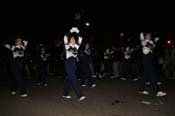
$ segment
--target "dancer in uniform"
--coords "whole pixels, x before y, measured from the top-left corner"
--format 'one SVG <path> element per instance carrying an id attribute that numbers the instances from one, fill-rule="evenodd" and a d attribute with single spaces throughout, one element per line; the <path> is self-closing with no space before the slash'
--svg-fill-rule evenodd
<path id="1" fill-rule="evenodd" d="M 41 85 L 41 83 L 46 87 L 47 86 L 46 75 L 46 67 L 47 63 L 46 65 L 48 58 L 49 54 L 47 54 L 44 46 L 41 46 L 40 50 L 39 59 L 38 57 L 38 62 L 39 76 L 37 83 L 39 85 Z"/>
<path id="2" fill-rule="evenodd" d="M 77 96 L 79 101 L 81 101 L 85 99 L 86 98 L 81 91 L 76 74 L 76 70 L 77 66 L 76 66 L 78 59 L 77 54 L 78 56 L 78 50 L 82 42 L 82 37 L 80 35 L 79 29 L 76 27 L 72 27 L 70 31 L 64 36 L 64 41 L 66 53 L 65 67 L 65 71 L 67 75 L 66 78 L 65 86 L 64 87 L 63 98 L 69 99 L 72 97 L 69 95 L 69 91 L 72 84 L 73 86 L 73 87 Z M 76 36 L 74 34 L 75 32 L 78 37 L 78 40 L 76 44 Z"/>
<path id="3" fill-rule="evenodd" d="M 154 38 L 156 39 L 152 40 L 152 36 L 151 33 L 147 32 L 148 33 L 141 33 L 140 36 L 142 46 L 143 56 L 142 56 L 144 72 L 143 71 L 143 76 L 141 80 L 139 89 L 139 93 L 147 95 L 148 94 L 150 93 L 146 91 L 145 90 L 144 85 L 147 80 L 151 80 L 151 83 L 156 93 L 157 93 L 156 96 L 165 96 L 167 93 L 161 91 L 157 83 L 156 75 L 155 72 L 156 74 L 153 64 L 153 50 L 155 46 L 155 43 L 160 39 L 158 38 Z"/>
<path id="4" fill-rule="evenodd" d="M 84 87 L 86 86 L 86 80 L 88 80 L 88 83 L 91 88 L 95 87 L 96 85 L 92 77 L 92 73 L 90 67 L 91 62 L 92 64 L 91 53 L 90 47 L 89 43 L 86 43 L 85 46 L 81 52 L 80 59 L 80 69 L 81 73 L 80 71 L 81 75 L 81 86 Z"/>
<path id="5" fill-rule="evenodd" d="M 16 37 L 15 41 L 15 45 L 13 45 L 5 44 L 4 46 L 12 51 L 13 57 L 13 58 L 10 64 L 11 73 L 12 75 L 10 77 L 10 90 L 12 95 L 15 95 L 16 94 L 16 90 L 17 86 L 18 85 L 20 92 L 20 96 L 22 97 L 26 97 L 28 96 L 26 92 L 24 80 L 24 52 L 27 46 L 28 42 L 29 41 L 22 40 L 22 38 L 20 37 Z"/>

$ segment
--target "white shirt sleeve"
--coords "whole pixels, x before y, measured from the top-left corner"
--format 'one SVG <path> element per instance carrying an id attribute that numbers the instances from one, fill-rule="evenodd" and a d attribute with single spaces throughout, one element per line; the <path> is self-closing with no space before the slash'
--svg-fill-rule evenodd
<path id="1" fill-rule="evenodd" d="M 155 37 L 154 41 L 156 42 L 159 41 L 160 38 L 156 37 Z"/>
<path id="2" fill-rule="evenodd" d="M 24 45 L 20 46 L 24 49 L 26 49 L 27 45 L 28 45 L 28 41 L 23 41 Z"/>
<path id="3" fill-rule="evenodd" d="M 65 49 L 68 50 L 70 47 L 70 45 L 65 45 Z"/>
<path id="4" fill-rule="evenodd" d="M 40 57 L 44 60 L 42 61 L 47 61 L 47 58 L 44 57 L 43 54 L 40 54 Z"/>
<path id="5" fill-rule="evenodd" d="M 4 46 L 9 49 L 12 50 L 12 48 L 9 44 L 5 44 Z"/>

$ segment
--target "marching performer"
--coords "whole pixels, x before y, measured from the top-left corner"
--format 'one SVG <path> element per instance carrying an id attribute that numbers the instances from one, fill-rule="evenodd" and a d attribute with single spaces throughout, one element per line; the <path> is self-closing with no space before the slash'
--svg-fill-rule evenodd
<path id="1" fill-rule="evenodd" d="M 155 43 L 160 39 L 156 37 L 153 41 L 152 38 L 152 37 L 151 33 L 141 33 L 140 35 L 141 45 L 142 43 L 142 48 L 143 56 L 142 56 L 144 72 L 143 73 L 143 77 L 142 77 L 139 89 L 139 93 L 145 94 L 146 95 L 150 93 L 144 90 L 146 89 L 144 87 L 145 83 L 148 79 L 152 81 L 151 82 L 156 93 L 157 93 L 156 96 L 165 96 L 167 93 L 161 91 L 157 83 L 157 81 L 155 71 L 153 64 L 153 50 L 155 46 Z"/>
<path id="2" fill-rule="evenodd" d="M 90 87 L 92 88 L 96 86 L 95 82 L 92 77 L 92 73 L 90 67 L 91 62 L 92 64 L 91 53 L 90 47 L 89 43 L 86 43 L 85 46 L 81 52 L 80 59 L 80 69 L 81 73 L 80 71 L 81 75 L 81 86 L 84 87 L 86 86 L 85 82 L 87 78 Z"/>
<path id="3" fill-rule="evenodd" d="M 66 53 L 65 67 L 65 71 L 67 75 L 65 85 L 63 94 L 63 98 L 69 99 L 72 97 L 69 94 L 69 92 L 71 85 L 72 84 L 76 94 L 79 100 L 80 101 L 84 100 L 86 98 L 81 91 L 76 74 L 76 70 L 77 66 L 76 66 L 78 59 L 77 54 L 78 56 L 78 50 L 82 42 L 82 37 L 80 35 L 79 29 L 76 27 L 72 27 L 70 31 L 64 36 L 64 41 Z M 72 33 L 76 33 L 78 36 L 78 40 L 76 44 L 76 42 L 75 35 Z"/>
<path id="4" fill-rule="evenodd" d="M 41 81 L 42 83 L 45 87 L 47 86 L 46 75 L 46 67 L 48 59 L 49 54 L 47 54 L 44 46 L 41 46 L 40 51 L 38 62 L 39 74 L 39 76 L 37 84 L 40 85 L 41 85 Z"/>
<path id="5" fill-rule="evenodd" d="M 10 65 L 12 77 L 11 75 L 10 80 L 10 86 L 11 94 L 14 95 L 16 94 L 16 88 L 17 86 L 15 85 L 18 85 L 20 92 L 20 96 L 22 97 L 26 97 L 28 96 L 26 92 L 24 80 L 24 52 L 27 46 L 28 42 L 29 41 L 22 40 L 22 38 L 21 37 L 17 37 L 15 40 L 15 45 L 13 45 L 5 44 L 4 46 L 12 51 L 13 57 L 13 58 Z"/>

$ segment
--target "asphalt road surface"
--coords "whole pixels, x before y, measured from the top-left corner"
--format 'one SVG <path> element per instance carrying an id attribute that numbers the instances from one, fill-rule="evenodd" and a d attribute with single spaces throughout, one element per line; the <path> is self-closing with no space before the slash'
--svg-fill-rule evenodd
<path id="1" fill-rule="evenodd" d="M 175 116 L 175 95 L 174 88 L 175 86 L 174 81 L 170 81 L 164 82 L 161 86 L 162 90 L 167 91 L 168 95 L 164 97 L 156 97 L 150 85 L 146 85 L 146 89 L 151 93 L 148 95 L 142 95 L 138 94 L 138 82 L 133 82 L 129 80 L 127 81 L 122 81 L 119 79 L 96 79 L 97 86 L 94 88 L 87 87 L 81 89 L 87 98 L 83 101 L 79 102 L 72 88 L 70 94 L 72 98 L 68 100 L 62 98 L 62 92 L 64 83 L 64 79 L 62 79 L 55 77 L 48 77 L 48 87 L 40 86 L 36 85 L 35 81 L 31 80 L 26 80 L 27 91 L 29 96 L 25 98 L 21 98 L 18 93 L 14 96 L 11 95 L 8 89 L 6 81 L 0 81 L 0 116 Z"/>

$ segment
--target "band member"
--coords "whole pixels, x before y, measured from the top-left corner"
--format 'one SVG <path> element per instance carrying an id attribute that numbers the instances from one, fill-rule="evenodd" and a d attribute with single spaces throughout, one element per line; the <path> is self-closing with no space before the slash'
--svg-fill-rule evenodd
<path id="1" fill-rule="evenodd" d="M 139 91 L 139 93 L 145 94 L 145 95 L 150 93 L 146 91 L 145 90 L 144 85 L 147 80 L 151 80 L 151 82 L 156 93 L 157 93 L 156 96 L 165 96 L 167 93 L 160 91 L 160 89 L 157 83 L 157 81 L 155 71 L 153 64 L 153 50 L 155 46 L 155 43 L 160 39 L 158 38 L 154 38 L 156 39 L 152 40 L 152 36 L 151 33 L 141 33 L 140 36 L 142 46 L 143 54 L 143 66 L 144 70 L 142 79 L 141 80 Z"/>
<path id="2" fill-rule="evenodd" d="M 26 97 L 28 96 L 26 92 L 24 80 L 24 52 L 27 46 L 28 42 L 29 41 L 23 41 L 21 37 L 17 37 L 15 40 L 15 45 L 13 45 L 5 44 L 4 46 L 12 51 L 13 57 L 13 58 L 10 64 L 11 72 L 12 76 L 11 74 L 10 81 L 10 86 L 11 94 L 14 95 L 16 94 L 16 89 L 17 85 L 18 85 L 20 92 L 20 96 L 22 97 Z"/>
<path id="3" fill-rule="evenodd" d="M 80 59 L 80 69 L 81 73 L 80 71 L 81 75 L 81 86 L 85 87 L 86 86 L 85 81 L 88 80 L 89 86 L 93 88 L 93 87 L 97 86 L 96 85 L 92 77 L 92 73 L 90 67 L 91 62 L 92 64 L 91 53 L 90 47 L 89 43 L 86 43 L 85 46 L 81 52 Z"/>
<path id="4" fill-rule="evenodd" d="M 65 67 L 65 71 L 67 75 L 66 78 L 66 80 L 63 94 L 63 98 L 69 99 L 72 97 L 69 94 L 69 92 L 71 84 L 72 84 L 76 94 L 79 100 L 80 101 L 84 100 L 86 98 L 82 93 L 80 87 L 78 83 L 78 80 L 76 74 L 76 70 L 77 66 L 76 66 L 78 59 L 77 54 L 78 56 L 78 50 L 82 42 L 82 37 L 80 35 L 79 29 L 77 27 L 73 27 L 64 37 L 64 41 L 66 53 Z M 75 32 L 77 36 L 78 34 L 78 40 L 76 44 L 76 36 L 74 34 Z"/>
<path id="5" fill-rule="evenodd" d="M 46 67 L 49 54 L 46 54 L 45 47 L 41 47 L 40 50 L 40 52 L 38 62 L 39 74 L 39 78 L 37 84 L 40 85 L 41 85 L 41 81 L 45 87 L 47 86 L 46 77 Z"/>

